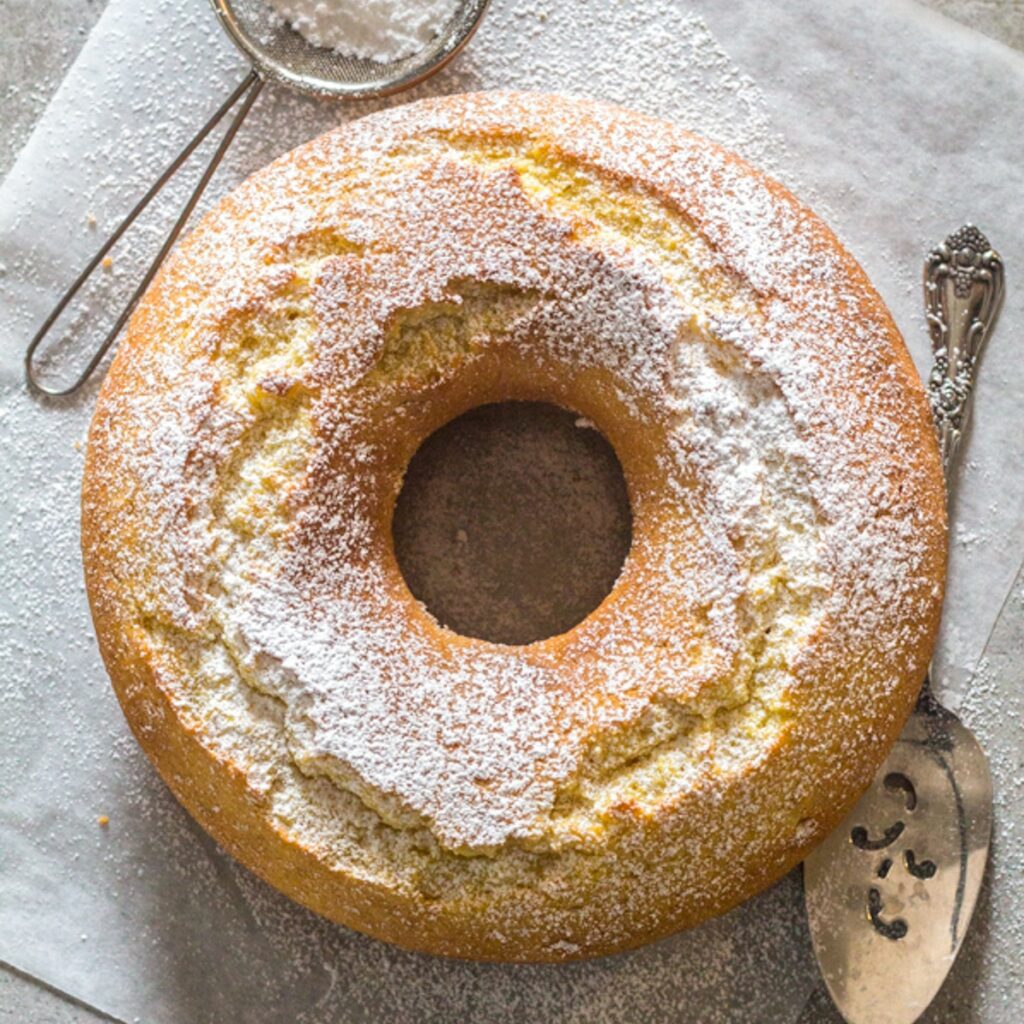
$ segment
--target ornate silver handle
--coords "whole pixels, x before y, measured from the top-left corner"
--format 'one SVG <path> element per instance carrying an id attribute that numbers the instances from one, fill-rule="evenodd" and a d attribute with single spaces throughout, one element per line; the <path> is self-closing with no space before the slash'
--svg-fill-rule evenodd
<path id="1" fill-rule="evenodd" d="M 924 283 L 926 314 L 935 360 L 926 386 L 939 438 L 943 465 L 948 484 L 970 411 L 977 361 L 1002 301 L 1004 288 L 1004 272 L 1001 258 L 978 228 L 966 224 L 928 254 L 924 269 Z"/>

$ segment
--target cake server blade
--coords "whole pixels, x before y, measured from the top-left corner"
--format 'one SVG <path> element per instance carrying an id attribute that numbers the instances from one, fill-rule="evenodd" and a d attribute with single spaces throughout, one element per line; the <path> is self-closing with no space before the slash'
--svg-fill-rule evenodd
<path id="1" fill-rule="evenodd" d="M 975 738 L 959 720 L 929 698 L 934 707 L 915 711 L 875 780 L 850 815 L 804 863 L 805 896 L 813 944 L 822 974 L 834 1002 L 849 1024 L 911 1024 L 919 1018 L 939 990 L 956 957 L 970 921 L 984 875 L 991 829 L 992 789 L 986 758 Z"/>

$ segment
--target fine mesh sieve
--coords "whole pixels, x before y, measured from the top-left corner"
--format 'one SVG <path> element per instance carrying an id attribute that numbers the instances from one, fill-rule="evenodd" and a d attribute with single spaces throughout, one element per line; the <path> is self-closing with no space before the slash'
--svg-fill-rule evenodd
<path id="1" fill-rule="evenodd" d="M 252 63 L 251 71 L 169 165 L 89 261 L 38 330 L 25 352 L 26 379 L 32 391 L 53 397 L 69 395 L 80 389 L 102 361 L 177 239 L 266 81 L 320 96 L 360 99 L 389 95 L 415 85 L 444 67 L 468 42 L 484 14 L 490 0 L 461 0 L 448 23 L 431 42 L 414 54 L 386 63 L 352 57 L 311 44 L 276 16 L 266 0 L 210 0 L 223 29 Z M 40 345 L 63 312 L 119 239 L 210 133 L 237 106 L 235 114 L 169 234 L 116 321 L 79 376 L 67 387 L 56 387 L 39 379 L 36 355 Z"/>
<path id="2" fill-rule="evenodd" d="M 247 55 L 263 78 L 300 90 L 327 96 L 357 98 L 386 95 L 410 87 L 439 70 L 465 45 L 482 17 L 489 0 L 468 0 L 459 4 L 451 20 L 425 48 L 407 57 L 386 63 L 346 56 L 340 53 L 313 46 L 276 16 L 266 0 L 212 0 L 213 6 L 224 28 L 239 48 Z"/>

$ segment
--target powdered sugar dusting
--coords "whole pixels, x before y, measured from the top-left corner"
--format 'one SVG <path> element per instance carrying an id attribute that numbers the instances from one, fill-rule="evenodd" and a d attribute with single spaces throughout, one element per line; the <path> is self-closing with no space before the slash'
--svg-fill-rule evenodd
<path id="1" fill-rule="evenodd" d="M 66 915 L 49 925 L 45 914 L 25 915 L 18 963 L 32 966 L 25 949 L 35 941 L 55 953 L 46 975 L 127 1018 L 165 1019 L 164 998 L 185 950 L 198 950 L 203 968 L 189 976 L 197 1007 L 224 1006 L 253 1020 L 276 1020 L 323 997 L 323 1008 L 302 1019 L 343 1018 L 518 1020 L 523 1019 L 629 1021 L 641 1004 L 651 1020 L 786 1020 L 817 973 L 804 942 L 798 887 L 792 879 L 722 920 L 625 958 L 567 968 L 496 968 L 415 957 L 327 925 L 293 906 L 205 845 L 147 770 L 122 726 L 94 657 L 77 586 L 75 511 L 79 464 L 70 442 L 83 432 L 86 409 L 31 410 L 13 385 L 4 398 L 9 458 L 24 458 L 15 478 L 33 482 L 22 494 L 8 493 L 16 525 L 11 544 L 55 553 L 52 567 L 34 558 L 9 572 L 9 583 L 21 602 L 7 664 L 18 667 L 6 699 L 22 742 L 10 783 L 32 780 L 31 815 L 20 816 L 15 828 L 34 837 L 31 870 L 46 879 L 46 907 L 58 902 Z M 780 151 L 756 86 L 736 71 L 701 21 L 672 4 L 617 5 L 597 30 L 575 20 L 576 5 L 495 4 L 471 51 L 433 87 L 447 89 L 516 84 L 601 93 L 696 128 L 770 167 Z M 109 29 L 93 64 L 106 63 L 109 51 L 125 55 L 116 66 L 130 67 L 135 118 L 117 119 L 126 88 L 105 98 L 78 86 L 60 100 L 68 108 L 81 95 L 87 135 L 68 160 L 51 142 L 46 159 L 63 171 L 39 172 L 40 180 L 96 182 L 95 189 L 46 193 L 45 209 L 64 209 L 64 225 L 80 223 L 84 209 L 97 210 L 102 231 L 213 102 L 214 92 L 237 76 L 237 55 L 215 41 L 204 5 L 185 8 L 176 0 L 137 6 L 161 8 L 138 33 L 114 0 Z M 302 101 L 279 92 L 264 97 L 227 161 L 229 181 L 338 120 L 340 108 Z M 50 275 L 59 254 L 48 242 L 70 249 L 76 239 L 31 227 L 48 221 L 41 206 L 19 206 L 15 219 L 28 234 L 23 249 L 6 253 L 7 282 L 50 282 L 53 295 L 94 241 Z M 229 926 L 203 936 L 194 917 L 179 933 L 173 924 L 184 891 L 204 906 L 204 920 L 229 921 L 234 897 L 242 919 L 248 905 L 274 948 L 263 951 Z M 328 993 L 315 976 L 296 989 L 282 982 L 283 967 L 309 958 L 328 963 L 338 982 Z M 98 793 L 114 811 L 112 833 L 101 851 L 91 815 Z M 7 333 L 14 346 L 45 311 L 46 297 Z M 77 914 L 91 941 L 65 948 L 60 940 Z M 114 277 L 130 281 L 140 257 L 118 255 Z M 117 988 L 91 964 L 100 959 L 121 964 Z M 59 652 L 38 640 L 41 625 L 66 636 Z M 282 983 L 274 992 L 255 993 L 252 979 L 264 975 Z M 226 723 L 237 711 L 233 692 L 221 694 Z M 29 727 L 44 701 L 52 712 L 39 731 Z M 230 984 L 238 962 L 246 963 L 244 987 Z M 54 438 L 59 450 L 41 452 L 42 436 Z M 180 1009 L 191 998 L 182 985 L 173 1004 Z M 61 902 L 53 883 L 66 879 L 68 892 Z M 10 380 L 21 379 L 12 348 Z M 82 167 L 82 180 L 67 177 L 70 165 Z M 46 764 L 59 765 L 58 774 L 39 774 Z M 14 858 L 19 845 L 11 842 L 4 855 Z M 222 956 L 226 944 L 237 952 L 233 960 Z"/>
<path id="2" fill-rule="evenodd" d="M 87 486 L 88 562 L 123 580 L 158 579 L 181 596 L 155 599 L 149 633 L 190 678 L 176 698 L 202 722 L 212 691 L 223 723 L 222 667 L 214 688 L 196 668 L 196 649 L 223 646 L 234 669 L 226 685 L 252 688 L 284 704 L 282 746 L 273 757 L 275 804 L 293 835 L 346 862 L 346 822 L 375 817 L 389 827 L 372 845 L 373 868 L 437 900 L 531 876 L 533 857 L 555 854 L 563 886 L 588 885 L 577 858 L 602 857 L 615 873 L 634 840 L 628 817 L 655 822 L 685 800 L 704 808 L 715 847 L 665 829 L 665 865 L 619 891 L 620 906 L 665 898 L 685 920 L 711 899 L 721 873 L 809 843 L 807 824 L 843 805 L 868 769 L 858 728 L 892 700 L 891 722 L 907 707 L 906 679 L 921 669 L 940 595 L 934 580 L 943 524 L 927 517 L 941 482 L 936 466 L 897 436 L 925 422 L 921 394 L 899 363 L 887 322 L 864 307 L 858 284 L 813 220 L 716 147 L 613 108 L 510 93 L 391 110 L 326 137 L 253 179 L 201 229 L 164 284 L 165 311 L 142 310 L 102 399 L 92 438 L 97 477 L 137 481 L 146 521 L 189 522 L 189 549 L 171 528 L 145 548 L 109 544 L 108 511 Z M 396 423 L 413 438 L 429 420 L 432 397 L 462 386 L 510 388 L 525 370 L 582 415 L 643 435 L 657 466 L 632 479 L 636 542 L 613 597 L 565 638 L 518 649 L 442 636 L 405 593 L 381 532 L 402 473 L 379 425 Z M 579 925 L 545 902 L 546 956 L 567 940 L 581 952 L 615 942 L 619 926 L 585 887 L 577 898 L 595 907 Z M 498 953 L 517 941 L 516 908 L 495 895 L 484 909 L 488 941 Z M 315 794 L 295 770 L 356 798 L 325 830 Z M 180 431 L 124 434 L 136 417 L 162 420 L 161 401 L 195 439 L 183 463 Z M 252 759 L 244 719 L 208 737 L 244 768 Z M 805 768 L 840 734 L 854 754 L 812 783 Z M 824 724 L 791 747 L 792 769 L 776 751 L 780 736 L 819 716 Z M 744 803 L 715 825 L 711 809 L 739 789 Z M 123 599 L 99 588 L 100 608 L 121 619 Z M 209 279 L 198 316 L 186 304 L 198 277 Z M 508 385 L 486 384 L 493 358 L 501 359 Z M 431 853 L 411 858 L 408 833 Z M 262 746 L 254 771 L 268 771 Z"/>

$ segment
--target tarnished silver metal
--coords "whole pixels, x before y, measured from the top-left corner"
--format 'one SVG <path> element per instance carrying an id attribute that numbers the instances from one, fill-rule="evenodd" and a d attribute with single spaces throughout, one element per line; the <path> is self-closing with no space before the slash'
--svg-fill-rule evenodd
<path id="1" fill-rule="evenodd" d="M 824 980 L 835 1003 L 848 1024 L 912 1024 L 933 1000 L 954 961 L 969 924 L 985 870 L 991 827 L 992 790 L 986 759 L 977 741 L 956 717 L 934 702 L 914 712 L 871 786 L 848 817 L 804 863 L 805 895 L 813 943 Z"/>
<path id="2" fill-rule="evenodd" d="M 949 972 L 968 928 L 985 871 L 992 825 L 992 788 L 986 757 L 971 732 L 933 697 L 927 676 L 918 704 L 871 786 L 848 817 L 804 862 L 805 897 L 813 945 L 824 980 L 838 1009 L 849 1024 L 913 1024 L 927 1008 Z M 924 267 L 925 300 L 935 359 L 927 387 L 940 441 L 948 491 L 969 412 L 980 351 L 997 313 L 1003 294 L 1003 264 L 980 231 L 968 224 L 930 253 Z"/>
<path id="3" fill-rule="evenodd" d="M 357 99 L 388 95 L 415 85 L 440 70 L 465 46 L 483 17 L 490 0 L 462 0 L 448 24 L 423 50 L 398 60 L 385 63 L 354 58 L 312 45 L 277 18 L 266 0 L 210 0 L 223 28 L 252 64 L 251 71 L 169 165 L 81 271 L 29 343 L 25 356 L 26 381 L 33 392 L 53 397 L 73 394 L 86 383 L 114 342 L 179 235 L 266 81 L 271 81 L 301 91 L 334 98 Z M 125 307 L 77 376 L 68 384 L 60 387 L 41 375 L 39 349 L 51 329 L 112 248 L 202 142 L 237 104 L 237 111 L 173 227 Z M 46 366 L 47 378 L 53 368 Z"/>
<path id="4" fill-rule="evenodd" d="M 968 225 L 951 235 L 928 255 L 925 266 L 925 292 L 926 314 L 935 360 L 927 385 L 929 397 L 939 435 L 944 467 L 948 476 L 967 423 L 976 362 L 1002 301 L 1004 286 L 1003 262 L 978 228 Z"/>

